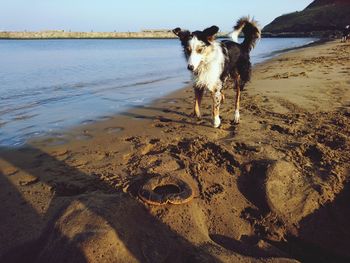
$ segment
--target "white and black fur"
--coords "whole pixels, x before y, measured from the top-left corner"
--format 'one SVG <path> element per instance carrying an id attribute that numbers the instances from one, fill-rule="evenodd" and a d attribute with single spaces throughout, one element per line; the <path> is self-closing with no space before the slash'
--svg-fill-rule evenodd
<path id="1" fill-rule="evenodd" d="M 184 53 L 188 63 L 188 69 L 193 73 L 195 97 L 194 108 L 194 114 L 200 119 L 200 106 L 204 90 L 205 89 L 209 90 L 212 94 L 213 104 L 212 111 L 214 127 L 219 127 L 221 123 L 219 115 L 220 104 L 224 98 L 222 92 L 222 88 L 232 79 L 237 90 L 236 91 L 234 122 L 239 123 L 240 116 L 239 111 L 240 92 L 250 79 L 251 71 L 250 52 L 260 37 L 260 30 L 255 21 L 247 17 L 240 18 L 234 27 L 234 31 L 230 34 L 233 41 L 225 40 L 219 42 L 215 40 L 215 36 L 219 29 L 216 25 L 201 31 L 196 31 L 192 32 L 178 28 L 173 30 L 174 34 L 178 36 L 184 49 Z M 237 43 L 238 36 L 242 31 L 244 35 L 244 41 L 241 43 Z"/>

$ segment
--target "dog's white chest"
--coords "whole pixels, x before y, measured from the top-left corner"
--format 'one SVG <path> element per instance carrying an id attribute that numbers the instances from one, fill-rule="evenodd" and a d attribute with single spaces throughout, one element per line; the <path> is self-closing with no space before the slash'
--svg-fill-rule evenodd
<path id="1" fill-rule="evenodd" d="M 211 91 L 213 91 L 219 83 L 220 77 L 220 72 L 216 69 L 209 69 L 211 70 L 206 70 L 195 76 L 195 82 L 197 86 L 205 87 Z"/>
<path id="2" fill-rule="evenodd" d="M 198 73 L 194 78 L 194 80 L 197 86 L 205 87 L 211 91 L 213 91 L 216 89 L 220 89 L 221 87 L 221 82 L 220 77 L 223 71 L 224 59 L 223 55 L 221 55 L 221 52 L 217 52 L 215 59 L 211 60 L 210 63 L 203 63 L 200 67 L 198 71 Z"/>

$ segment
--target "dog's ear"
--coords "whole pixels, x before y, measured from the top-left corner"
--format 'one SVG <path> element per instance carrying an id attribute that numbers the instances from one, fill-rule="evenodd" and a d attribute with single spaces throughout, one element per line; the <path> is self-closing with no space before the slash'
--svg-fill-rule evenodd
<path id="1" fill-rule="evenodd" d="M 172 32 L 177 36 L 178 36 L 182 43 L 184 43 L 190 39 L 191 35 L 191 33 L 187 30 L 182 30 L 182 29 L 178 27 L 178 28 L 173 29 Z"/>
<path id="2" fill-rule="evenodd" d="M 172 32 L 177 36 L 179 36 L 179 33 L 182 31 L 181 28 L 178 27 L 172 30 Z"/>
<path id="3" fill-rule="evenodd" d="M 210 27 L 205 29 L 203 32 L 203 34 L 208 38 L 206 39 L 210 42 L 214 40 L 215 38 L 215 34 L 217 34 L 219 30 L 219 27 L 218 27 L 214 25 Z"/>

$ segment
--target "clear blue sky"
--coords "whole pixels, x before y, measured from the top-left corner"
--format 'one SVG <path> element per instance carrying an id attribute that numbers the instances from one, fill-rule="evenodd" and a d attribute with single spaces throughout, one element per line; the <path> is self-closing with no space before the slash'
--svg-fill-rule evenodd
<path id="1" fill-rule="evenodd" d="M 0 11 L 0 30 L 28 30 L 32 31 L 54 29 L 78 31 L 139 31 L 143 29 L 170 29 L 178 26 L 194 30 L 215 24 L 223 31 L 227 31 L 231 29 L 235 21 L 240 17 L 248 14 L 255 17 L 263 27 L 279 15 L 302 10 L 313 0 L 239 0 L 158 0 L 127 0 L 123 1 L 117 0 L 1 0 Z"/>

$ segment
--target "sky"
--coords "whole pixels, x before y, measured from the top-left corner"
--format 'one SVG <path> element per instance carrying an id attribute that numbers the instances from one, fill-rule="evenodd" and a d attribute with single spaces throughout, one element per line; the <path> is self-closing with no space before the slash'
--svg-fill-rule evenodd
<path id="1" fill-rule="evenodd" d="M 245 15 L 253 16 L 263 27 L 280 15 L 304 9 L 313 0 L 196 0 L 111 0 L 0 0 L 0 31 L 39 31 L 44 30 L 89 31 L 138 31 L 146 29 L 171 29 L 177 27 L 186 28 L 192 30 L 198 30 L 213 25 L 219 26 L 221 31 L 229 31 L 237 19 Z"/>

